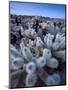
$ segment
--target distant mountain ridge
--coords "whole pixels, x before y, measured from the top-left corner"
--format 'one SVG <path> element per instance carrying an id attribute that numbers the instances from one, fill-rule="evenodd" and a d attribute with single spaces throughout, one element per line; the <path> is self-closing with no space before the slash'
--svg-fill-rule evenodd
<path id="1" fill-rule="evenodd" d="M 66 19 L 60 18 L 54 18 L 41 16 L 37 16 L 39 19 L 46 20 L 57 20 L 64 21 Z M 19 16 L 24 19 L 31 19 L 35 17 L 36 16 L 25 15 L 15 15 L 11 14 L 11 17 L 14 17 Z"/>

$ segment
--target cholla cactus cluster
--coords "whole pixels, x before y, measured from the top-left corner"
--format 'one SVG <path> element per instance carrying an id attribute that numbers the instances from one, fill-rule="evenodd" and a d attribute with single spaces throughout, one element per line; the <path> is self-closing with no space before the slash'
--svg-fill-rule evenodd
<path id="1" fill-rule="evenodd" d="M 19 50 L 15 49 L 17 48 L 11 44 L 10 45 L 10 67 L 11 73 L 10 71 L 11 75 L 11 82 L 13 83 L 12 85 L 13 89 L 15 87 L 25 87 L 40 86 L 57 85 L 62 84 L 62 79 L 60 74 L 61 70 L 60 72 L 59 67 L 60 66 L 65 63 L 65 33 L 60 33 L 60 32 L 55 35 L 50 33 L 46 33 L 48 34 L 42 36 L 42 38 L 39 36 L 35 30 L 36 29 L 29 28 L 28 30 L 24 30 L 21 26 L 20 30 L 21 28 L 21 33 L 23 36 L 19 45 L 20 46 Z M 40 80 L 45 84 L 38 85 L 39 81 L 38 78 L 40 78 Z M 22 80 L 21 82 L 21 86 L 19 85 L 19 81 Z M 50 72 L 49 70 L 52 70 L 52 74 L 48 73 Z M 20 79 L 21 76 L 24 79 Z M 63 81 L 63 85 L 64 83 L 66 81 Z M 64 71 L 63 74 L 65 73 Z M 48 71 L 47 69 L 48 68 Z"/>

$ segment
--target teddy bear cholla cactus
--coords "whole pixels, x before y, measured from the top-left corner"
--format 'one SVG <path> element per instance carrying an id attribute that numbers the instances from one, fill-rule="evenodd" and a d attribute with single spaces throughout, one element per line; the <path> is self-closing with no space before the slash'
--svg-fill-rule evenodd
<path id="1" fill-rule="evenodd" d="M 45 82 L 46 85 L 59 85 L 61 81 L 60 78 L 59 74 L 55 73 L 51 75 L 48 75 L 44 82 Z"/>
<path id="2" fill-rule="evenodd" d="M 25 60 L 30 61 L 32 60 L 33 56 L 30 50 L 27 46 L 24 46 L 22 50 L 22 54 Z"/>
<path id="3" fill-rule="evenodd" d="M 65 50 L 61 50 L 59 51 L 55 51 L 53 55 L 56 57 L 62 59 L 59 61 L 64 62 L 65 62 L 65 53 L 66 55 Z"/>
<path id="4" fill-rule="evenodd" d="M 35 62 L 32 61 L 30 62 L 26 65 L 26 71 L 28 74 L 33 73 L 35 73 L 36 69 L 36 65 Z"/>
<path id="5" fill-rule="evenodd" d="M 44 38 L 44 43 L 46 44 L 47 48 L 52 48 L 53 43 L 54 35 L 52 35 L 49 33 L 50 34 L 46 34 L 46 36 Z"/>
<path id="6" fill-rule="evenodd" d="M 21 34 L 24 36 L 31 38 L 35 38 L 37 35 L 37 34 L 34 29 L 28 28 L 30 29 L 25 30 L 24 31 L 22 27 L 21 30 Z"/>
<path id="7" fill-rule="evenodd" d="M 51 68 L 57 68 L 58 67 L 58 63 L 57 59 L 53 58 L 51 52 L 51 50 L 49 49 L 44 49 L 43 52 L 43 56 L 46 60 L 46 65 Z"/>
<path id="8" fill-rule="evenodd" d="M 49 75 L 46 71 L 45 72 L 43 68 L 42 68 L 38 70 L 38 75 L 41 79 L 42 81 L 43 79 L 44 84 L 48 86 L 49 85 L 59 85 L 61 81 L 59 74 L 54 72 L 52 75 Z"/>
<path id="9" fill-rule="evenodd" d="M 23 67 L 24 62 L 23 59 L 18 57 L 19 58 L 15 58 L 12 62 L 11 60 L 11 66 L 12 64 L 11 69 L 14 70 L 18 70 L 22 67 Z"/>
<path id="10" fill-rule="evenodd" d="M 35 46 L 36 54 L 37 58 L 38 57 L 42 54 L 43 48 L 44 43 L 43 42 L 41 38 L 40 37 L 36 37 L 35 44 L 36 42 L 36 48 Z"/>
<path id="11" fill-rule="evenodd" d="M 60 35 L 62 34 L 57 34 L 55 40 L 53 44 L 53 50 L 57 50 L 62 49 L 60 50 L 65 49 L 65 35 L 64 34 Z"/>
<path id="12" fill-rule="evenodd" d="M 57 59 L 53 58 L 51 58 L 46 61 L 46 65 L 51 68 L 58 68 L 59 64 Z"/>
<path id="13" fill-rule="evenodd" d="M 10 67 L 11 65 L 10 69 L 13 70 L 17 70 L 21 68 L 22 66 L 23 68 L 24 61 L 23 56 L 22 58 L 21 53 L 18 52 L 18 51 L 14 46 L 10 45 L 10 53 L 11 51 L 10 60 L 11 58 L 10 63 Z"/>
<path id="14" fill-rule="evenodd" d="M 58 67 L 58 61 L 56 59 L 53 58 L 51 59 L 51 52 L 49 51 L 49 49 L 46 49 L 46 53 L 45 54 L 46 54 L 46 56 L 45 57 L 43 56 L 37 59 L 36 59 L 35 63 L 33 62 L 28 63 L 28 65 L 26 66 L 26 70 L 28 72 L 28 75 L 35 73 L 36 74 L 36 67 L 40 69 L 40 68 L 43 68 L 45 65 L 49 66 L 50 68 L 57 68 Z M 45 80 L 43 79 L 43 76 L 41 76 L 42 80 Z M 33 83 L 32 87 L 35 84 Z M 48 58 L 45 58 L 47 56 Z M 28 68 L 31 67 L 31 69 Z M 46 77 L 45 74 L 44 77 Z M 50 56 L 49 58 L 48 55 Z M 31 78 L 29 78 L 31 80 Z M 27 78 L 28 76 L 26 77 Z M 49 54 L 47 55 L 47 54 Z M 35 64 L 36 63 L 36 64 Z M 34 77 L 35 78 L 35 77 Z M 26 82 L 27 83 L 27 82 Z M 26 86 L 27 86 L 27 85 Z"/>
<path id="15" fill-rule="evenodd" d="M 21 51 L 23 58 L 27 61 L 31 61 L 33 57 L 33 56 L 29 47 L 28 48 L 26 44 L 25 46 L 23 39 L 20 45 Z"/>
<path id="16" fill-rule="evenodd" d="M 35 73 L 31 73 L 27 75 L 26 78 L 25 83 L 26 87 L 30 87 L 35 86 L 35 85 L 37 81 L 37 75 Z"/>
<path id="17" fill-rule="evenodd" d="M 60 81 L 56 82 L 56 80 L 54 80 L 54 77 L 56 76 L 51 76 L 47 74 L 41 75 L 37 72 L 37 69 L 40 69 L 44 67 L 45 66 L 47 66 L 54 69 L 58 67 L 59 66 L 59 62 L 58 59 L 57 59 L 54 57 L 52 56 L 56 56 L 58 58 L 65 59 L 65 49 L 64 51 L 65 47 L 65 35 L 63 34 L 57 34 L 56 37 L 53 35 L 49 34 L 51 33 L 47 34 L 44 38 L 44 41 L 41 41 L 43 40 L 39 37 L 36 37 L 35 42 L 31 41 L 33 42 L 31 43 L 30 44 L 31 40 L 29 40 L 30 42 L 25 44 L 23 40 L 22 41 L 20 45 L 21 53 L 20 53 L 15 49 L 11 49 L 13 48 L 11 47 L 10 46 L 11 50 L 12 53 L 12 50 L 14 50 L 14 54 L 16 52 L 18 55 L 17 54 L 18 58 L 16 58 L 15 55 L 13 60 L 13 54 L 12 56 L 14 68 L 15 70 L 16 66 L 21 65 L 16 69 L 21 69 L 19 68 L 25 64 L 25 70 L 27 73 L 25 81 L 25 86 L 29 87 L 34 86 L 35 86 L 37 79 L 38 76 L 43 80 L 46 85 L 55 85 L 60 83 Z M 31 50 L 32 47 L 37 51 L 40 53 L 42 52 L 42 56 L 39 55 L 41 54 L 36 53 L 34 54 L 38 54 L 36 56 L 38 55 L 38 57 L 35 57 L 34 56 Z M 59 43 L 57 45 L 59 46 L 57 47 L 55 43 Z M 31 47 L 28 46 L 31 45 Z M 37 75 L 35 74 L 38 73 Z M 64 61 L 63 59 L 62 61 Z M 45 76 L 45 80 L 44 78 Z"/>

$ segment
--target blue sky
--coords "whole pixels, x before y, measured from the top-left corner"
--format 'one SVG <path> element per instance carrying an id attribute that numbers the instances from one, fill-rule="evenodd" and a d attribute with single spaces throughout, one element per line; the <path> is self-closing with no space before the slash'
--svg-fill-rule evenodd
<path id="1" fill-rule="evenodd" d="M 56 18 L 65 18 L 65 5 L 57 4 L 48 4 L 34 3 L 29 3 L 21 2 L 23 3 L 19 2 L 10 2 L 10 12 L 11 14 L 22 15 L 34 15 L 47 17 Z"/>

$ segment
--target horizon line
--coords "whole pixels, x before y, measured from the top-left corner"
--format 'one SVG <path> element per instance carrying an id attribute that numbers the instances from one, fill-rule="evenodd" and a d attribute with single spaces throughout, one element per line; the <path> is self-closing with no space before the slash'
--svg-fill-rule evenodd
<path id="1" fill-rule="evenodd" d="M 56 17 L 52 17 L 40 15 L 31 15 L 19 14 L 14 14 L 10 13 L 10 15 L 13 14 L 11 15 L 23 16 L 34 16 L 43 17 L 47 18 L 45 17 L 49 18 L 53 19 L 51 18 L 58 19 L 64 19 L 65 20 L 67 18 L 62 18 L 58 17 L 60 18 Z"/>

